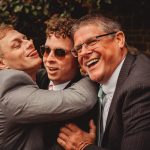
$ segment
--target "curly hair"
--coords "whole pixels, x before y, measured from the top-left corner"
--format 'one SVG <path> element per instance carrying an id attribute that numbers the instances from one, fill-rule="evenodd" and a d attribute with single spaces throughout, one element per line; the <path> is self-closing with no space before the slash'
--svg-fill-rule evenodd
<path id="1" fill-rule="evenodd" d="M 59 16 L 56 14 L 54 15 L 48 20 L 46 22 L 47 27 L 46 32 L 46 36 L 49 37 L 53 34 L 57 37 L 61 37 L 63 38 L 70 37 L 68 38 L 72 39 L 71 34 L 71 28 L 75 20 L 76 19 L 73 19 L 69 17 L 65 17 Z"/>

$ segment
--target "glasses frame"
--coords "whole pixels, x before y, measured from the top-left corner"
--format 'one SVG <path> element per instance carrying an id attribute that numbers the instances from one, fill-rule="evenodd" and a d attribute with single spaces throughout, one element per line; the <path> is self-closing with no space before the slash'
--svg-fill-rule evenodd
<path id="1" fill-rule="evenodd" d="M 113 34 L 116 34 L 118 32 L 111 32 L 109 33 L 108 33 L 96 36 L 89 39 L 83 43 L 79 45 L 78 45 L 72 49 L 71 48 L 71 52 L 74 57 L 78 57 L 78 54 L 81 53 L 82 49 L 82 46 L 85 45 L 86 45 L 86 47 L 95 45 L 100 39 L 98 39 L 98 38 L 106 36 Z M 94 41 L 95 39 L 95 43 L 90 42 L 92 43 L 88 42 L 91 40 L 92 41 L 93 40 Z"/>
<path id="2" fill-rule="evenodd" d="M 64 57 L 68 54 L 71 54 L 71 51 L 66 51 L 65 49 L 61 48 L 56 48 L 55 50 L 54 48 L 54 53 L 55 57 Z M 52 48 L 51 50 L 48 46 L 42 45 L 40 47 L 40 55 L 43 57 L 45 53 L 46 49 L 49 49 L 49 52 L 47 54 L 49 55 L 52 50 Z M 59 54 L 56 52 L 59 50 L 61 50 L 63 52 L 65 53 Z M 44 50 L 41 49 L 44 48 Z"/>

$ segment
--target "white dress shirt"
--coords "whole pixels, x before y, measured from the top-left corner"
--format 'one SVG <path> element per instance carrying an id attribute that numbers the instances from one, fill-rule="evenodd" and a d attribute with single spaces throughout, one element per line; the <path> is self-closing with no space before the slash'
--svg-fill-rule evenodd
<path id="1" fill-rule="evenodd" d="M 109 80 L 104 84 L 103 83 L 102 88 L 105 94 L 106 94 L 104 98 L 105 99 L 106 97 L 106 101 L 103 112 L 103 131 L 105 130 L 107 118 L 109 110 L 112 100 L 116 87 L 117 82 L 120 71 L 124 61 L 124 58 L 122 61 L 113 73 Z"/>
<path id="2" fill-rule="evenodd" d="M 67 86 L 70 81 L 68 81 L 62 84 L 54 85 L 52 81 L 50 81 L 49 86 L 50 87 L 49 90 L 54 90 L 55 91 L 62 90 Z M 53 87 L 54 88 L 51 88 L 51 84 Z"/>

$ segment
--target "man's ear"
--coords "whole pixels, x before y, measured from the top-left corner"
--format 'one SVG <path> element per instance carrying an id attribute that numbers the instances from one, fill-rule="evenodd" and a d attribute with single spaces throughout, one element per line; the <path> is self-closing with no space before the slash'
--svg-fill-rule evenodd
<path id="1" fill-rule="evenodd" d="M 7 67 L 7 64 L 6 66 L 5 62 L 3 58 L 0 58 L 0 70 L 8 68 Z"/>
<path id="2" fill-rule="evenodd" d="M 121 31 L 120 31 L 116 33 L 116 40 L 119 47 L 122 48 L 125 46 L 125 36 L 123 32 Z"/>

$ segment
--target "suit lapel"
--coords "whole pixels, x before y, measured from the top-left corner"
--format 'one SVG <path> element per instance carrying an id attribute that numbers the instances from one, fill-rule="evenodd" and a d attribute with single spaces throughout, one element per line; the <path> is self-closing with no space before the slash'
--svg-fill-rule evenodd
<path id="1" fill-rule="evenodd" d="M 130 72 L 132 65 L 135 60 L 135 56 L 128 53 L 126 57 L 122 67 L 118 78 L 116 87 L 113 98 L 111 104 L 109 111 L 107 120 L 106 125 L 105 131 L 104 134 L 105 135 L 110 124 L 113 117 L 113 116 L 117 102 L 116 100 L 120 89 L 124 82 L 127 78 Z"/>

